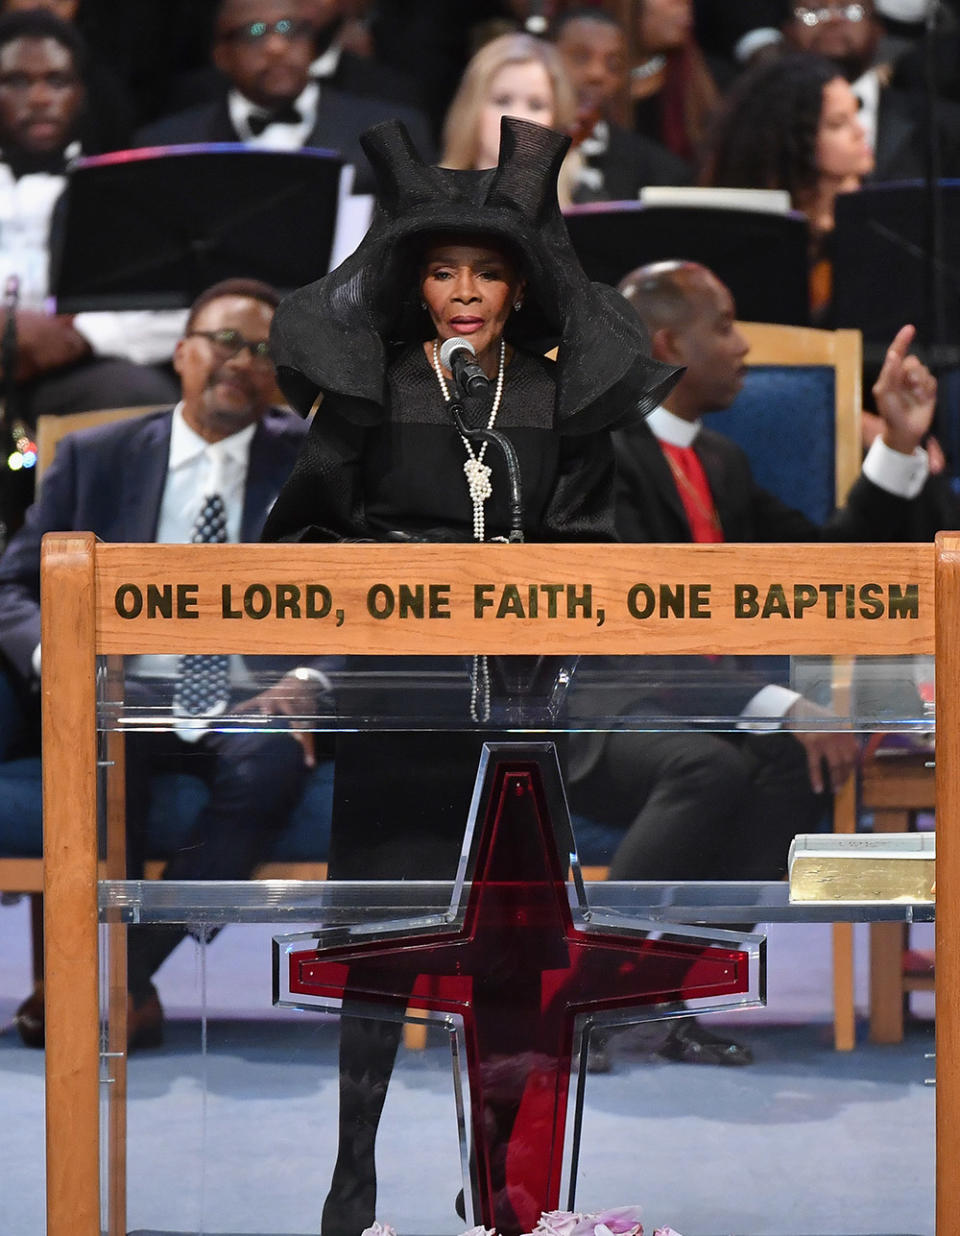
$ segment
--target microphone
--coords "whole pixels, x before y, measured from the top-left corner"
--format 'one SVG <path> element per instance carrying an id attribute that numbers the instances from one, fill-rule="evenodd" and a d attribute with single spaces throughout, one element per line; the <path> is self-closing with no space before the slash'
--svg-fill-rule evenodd
<path id="1" fill-rule="evenodd" d="M 462 397 L 469 395 L 479 395 L 489 391 L 491 383 L 477 361 L 474 347 L 466 338 L 456 337 L 445 340 L 440 349 L 440 363 L 451 372 Z"/>

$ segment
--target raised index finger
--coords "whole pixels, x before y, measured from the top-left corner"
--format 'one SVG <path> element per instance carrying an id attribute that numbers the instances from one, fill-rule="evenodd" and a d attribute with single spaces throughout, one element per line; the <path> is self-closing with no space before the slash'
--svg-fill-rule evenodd
<path id="1" fill-rule="evenodd" d="M 916 328 L 910 323 L 900 328 L 887 350 L 887 357 L 892 353 L 900 360 L 905 359 L 916 332 Z"/>

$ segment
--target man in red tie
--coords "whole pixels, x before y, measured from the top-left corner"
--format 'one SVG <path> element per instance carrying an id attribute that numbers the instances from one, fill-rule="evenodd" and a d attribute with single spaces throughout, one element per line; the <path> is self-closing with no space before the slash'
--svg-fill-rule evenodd
<path id="1" fill-rule="evenodd" d="M 621 713 L 670 710 L 678 716 L 740 716 L 740 726 L 727 732 L 687 729 L 576 735 L 571 738 L 567 789 L 575 812 L 624 827 L 624 836 L 610 864 L 610 878 L 621 880 L 777 880 L 785 874 L 788 845 L 794 834 L 815 830 L 829 806 L 829 792 L 839 789 L 855 769 L 860 745 L 852 732 L 810 731 L 804 724 L 825 709 L 786 686 L 730 657 L 692 669 L 693 658 L 679 658 L 675 665 L 657 657 L 650 684 L 644 689 L 635 664 L 624 664 Z M 757 485 L 743 450 L 702 423 L 710 413 L 732 405 L 743 384 L 748 344 L 736 327 L 734 301 L 728 289 L 704 266 L 675 260 L 644 267 L 625 277 L 619 288 L 647 325 L 654 358 L 687 368 L 661 407 L 614 433 L 618 467 L 616 506 L 618 529 L 623 542 L 688 542 L 907 541 L 932 537 L 925 500 L 930 465 L 921 444 L 933 417 L 937 383 L 917 358 L 907 355 L 914 329 L 906 325 L 892 343 L 873 394 L 884 429 L 871 448 L 845 506 L 820 527 Z M 749 1048 L 712 1034 L 693 1017 L 673 1021 L 657 1054 L 682 1062 L 740 1065 L 751 1061 Z M 590 1065 L 596 1071 L 609 1067 L 605 1043 L 594 1044 Z M 783 450 L 799 449 L 784 424 Z"/>

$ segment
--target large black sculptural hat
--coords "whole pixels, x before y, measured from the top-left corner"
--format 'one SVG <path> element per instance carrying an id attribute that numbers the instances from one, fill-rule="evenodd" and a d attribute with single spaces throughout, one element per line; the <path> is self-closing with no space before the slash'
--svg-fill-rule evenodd
<path id="1" fill-rule="evenodd" d="M 332 273 L 286 297 L 276 312 L 271 339 L 280 384 L 292 406 L 306 415 L 320 393 L 346 396 L 355 419 L 376 421 L 384 396 L 386 366 L 394 346 L 430 338 L 433 327 L 419 300 L 418 269 L 426 245 L 432 237 L 488 238 L 512 255 L 526 281 L 523 309 L 511 315 L 504 334 L 510 343 L 541 354 L 557 346 L 557 413 L 560 432 L 585 432 L 616 421 L 632 410 L 644 415 L 659 403 L 677 379 L 677 370 L 650 359 L 647 335 L 635 313 L 612 287 L 588 280 L 572 248 L 557 200 L 557 177 L 570 139 L 543 126 L 505 116 L 502 121 L 498 167 L 480 172 L 437 168 L 423 163 L 401 122 L 391 120 L 368 131 L 360 138 L 379 185 L 373 223 L 356 251 Z"/>

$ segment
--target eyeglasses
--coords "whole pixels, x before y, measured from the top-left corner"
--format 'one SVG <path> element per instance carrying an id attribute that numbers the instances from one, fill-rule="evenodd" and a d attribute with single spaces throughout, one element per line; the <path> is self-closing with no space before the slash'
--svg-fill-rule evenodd
<path id="1" fill-rule="evenodd" d="M 276 34 L 290 41 L 308 38 L 313 34 L 313 28 L 308 21 L 289 18 L 285 18 L 270 22 L 258 20 L 219 33 L 217 37 L 222 41 L 229 41 L 250 44 L 256 44 L 271 34 Z"/>
<path id="2" fill-rule="evenodd" d="M 827 6 L 816 8 L 800 6 L 794 8 L 793 13 L 796 20 L 809 28 L 825 23 L 831 20 L 844 20 L 854 23 L 862 21 L 867 17 L 867 11 L 864 5 L 854 3 L 845 5 Z"/>
<path id="3" fill-rule="evenodd" d="M 238 330 L 231 328 L 224 328 L 213 331 L 192 330 L 187 333 L 187 337 L 201 337 L 207 339 L 216 351 L 226 359 L 236 356 L 245 349 L 249 350 L 253 363 L 265 367 L 272 366 L 269 341 L 265 340 L 252 341 L 245 338 Z"/>

